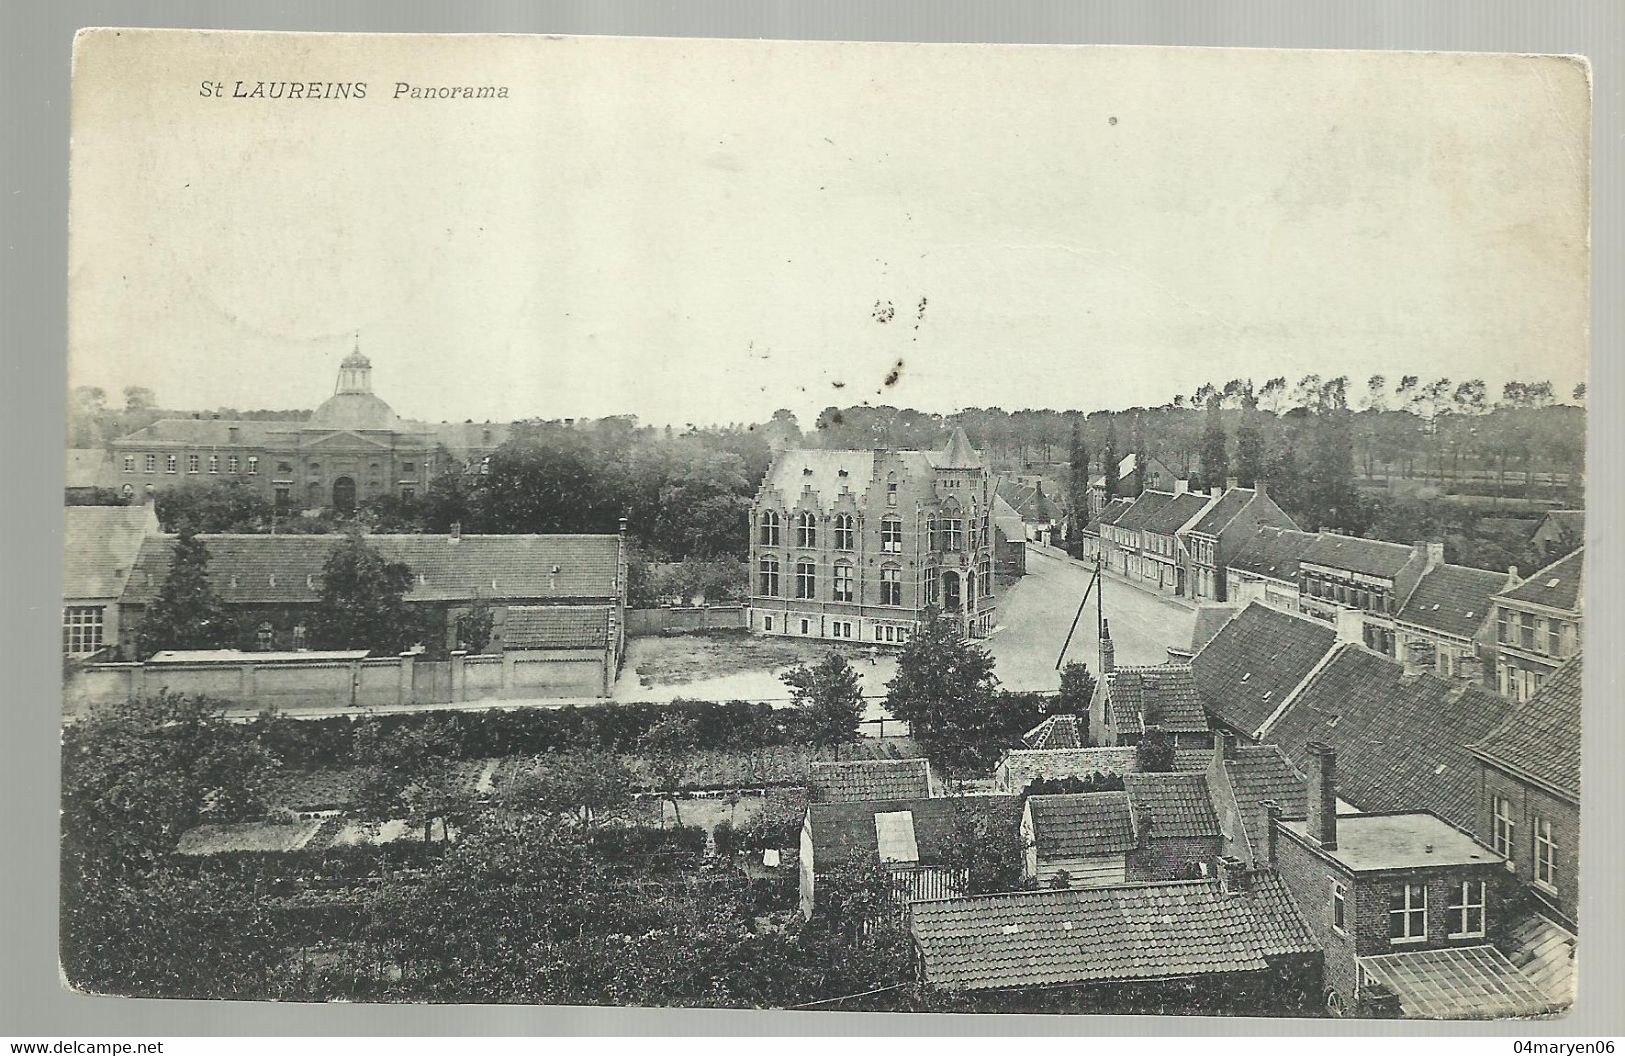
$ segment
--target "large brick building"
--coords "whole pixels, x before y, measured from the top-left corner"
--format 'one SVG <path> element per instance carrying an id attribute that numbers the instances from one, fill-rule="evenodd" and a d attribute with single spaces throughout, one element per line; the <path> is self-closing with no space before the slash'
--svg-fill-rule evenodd
<path id="1" fill-rule="evenodd" d="M 304 421 L 226 420 L 211 417 L 163 419 L 111 443 L 113 482 L 128 495 L 193 481 L 236 480 L 286 508 L 350 510 L 364 501 L 390 496 L 410 498 L 422 494 L 436 473 L 447 468 L 446 460 L 477 465 L 505 440 L 508 426 L 488 423 L 434 424 L 401 419 L 372 389 L 371 362 L 357 347 L 341 362 L 334 393 Z"/>
<path id="2" fill-rule="evenodd" d="M 1498 691 L 1519 702 L 1530 699 L 1567 659 L 1579 653 L 1582 640 L 1584 551 L 1583 547 L 1542 569 L 1520 583 L 1493 597 Z"/>
<path id="3" fill-rule="evenodd" d="M 928 606 L 961 620 L 968 636 L 981 636 L 993 627 L 993 483 L 981 455 L 972 448 L 962 429 L 956 429 L 945 449 L 930 451 L 789 449 L 778 456 L 755 497 L 750 519 L 751 629 L 756 633 L 901 644 L 917 629 Z"/>

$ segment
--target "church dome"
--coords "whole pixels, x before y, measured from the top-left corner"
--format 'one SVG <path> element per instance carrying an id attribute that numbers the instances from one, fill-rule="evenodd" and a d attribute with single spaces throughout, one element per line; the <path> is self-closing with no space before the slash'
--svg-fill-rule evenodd
<path id="1" fill-rule="evenodd" d="M 369 359 L 357 349 L 345 357 L 341 364 L 341 368 L 351 368 L 370 369 L 371 365 Z"/>
<path id="2" fill-rule="evenodd" d="M 373 393 L 348 391 L 335 394 L 317 407 L 308 423 L 309 427 L 333 430 L 386 430 L 396 428 L 400 419 L 389 405 Z"/>

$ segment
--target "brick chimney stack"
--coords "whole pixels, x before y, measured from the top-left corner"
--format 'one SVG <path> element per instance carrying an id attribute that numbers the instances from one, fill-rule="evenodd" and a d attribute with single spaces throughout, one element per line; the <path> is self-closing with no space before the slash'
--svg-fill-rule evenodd
<path id="1" fill-rule="evenodd" d="M 1232 855 L 1226 855 L 1218 858 L 1218 869 L 1221 891 L 1227 894 L 1243 893 L 1246 889 L 1246 866 L 1240 858 Z"/>
<path id="2" fill-rule="evenodd" d="M 1283 810 L 1280 804 L 1272 800 L 1264 802 L 1264 859 L 1267 866 L 1272 869 L 1276 866 L 1278 832 L 1277 827 L 1283 815 Z"/>
<path id="3" fill-rule="evenodd" d="M 1100 669 L 1102 677 L 1111 674 L 1115 668 L 1115 648 L 1110 636 L 1109 620 L 1102 620 L 1102 634 L 1100 644 Z"/>
<path id="4" fill-rule="evenodd" d="M 1318 842 L 1323 850 L 1331 851 L 1337 849 L 1337 801 L 1336 752 L 1331 746 L 1319 741 L 1305 745 L 1310 757 L 1310 770 L 1307 824 L 1308 834 Z"/>

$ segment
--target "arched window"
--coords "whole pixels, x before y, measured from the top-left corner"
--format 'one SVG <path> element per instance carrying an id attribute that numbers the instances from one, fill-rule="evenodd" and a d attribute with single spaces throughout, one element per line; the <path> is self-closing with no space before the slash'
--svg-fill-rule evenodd
<path id="1" fill-rule="evenodd" d="M 888 515 L 881 520 L 881 548 L 884 553 L 898 554 L 902 553 L 902 523 L 900 517 Z"/>
<path id="2" fill-rule="evenodd" d="M 851 563 L 844 561 L 836 563 L 833 568 L 832 599 L 838 602 L 852 602 L 855 598 L 855 587 L 854 570 Z"/>
<path id="3" fill-rule="evenodd" d="M 770 597 L 779 597 L 779 584 L 780 566 L 776 557 L 768 556 L 761 559 L 759 565 L 759 594 Z"/>
<path id="4" fill-rule="evenodd" d="M 816 576 L 815 565 L 812 560 L 803 558 L 797 561 L 795 574 L 796 584 L 796 599 L 814 599 L 816 595 Z"/>
<path id="5" fill-rule="evenodd" d="M 901 579 L 901 569 L 895 565 L 885 565 L 880 569 L 881 593 L 881 604 L 886 605 L 900 606 L 902 602 Z"/>
<path id="6" fill-rule="evenodd" d="M 780 542 L 780 518 L 776 511 L 768 510 L 762 513 L 760 519 L 760 544 L 765 545 L 777 546 Z"/>
<path id="7" fill-rule="evenodd" d="M 839 550 L 855 550 L 855 517 L 850 514 L 841 514 L 834 519 L 834 547 Z"/>
<path id="8" fill-rule="evenodd" d="M 796 546 L 804 548 L 811 548 L 817 546 L 817 537 L 816 516 L 810 512 L 802 512 L 796 516 Z"/>
<path id="9" fill-rule="evenodd" d="M 956 500 L 950 499 L 943 505 L 942 514 L 937 520 L 937 528 L 941 549 L 950 552 L 956 552 L 964 549 L 964 521 L 961 507 Z"/>

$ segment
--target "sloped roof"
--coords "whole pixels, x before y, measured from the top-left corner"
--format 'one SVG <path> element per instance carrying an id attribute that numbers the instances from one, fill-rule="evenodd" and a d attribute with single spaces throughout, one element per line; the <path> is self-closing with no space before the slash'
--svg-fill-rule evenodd
<path id="1" fill-rule="evenodd" d="M 926 454 L 933 468 L 964 468 L 977 469 L 982 467 L 983 463 L 979 452 L 973 448 L 963 428 L 959 426 L 955 426 L 944 449 L 939 452 L 933 451 Z"/>
<path id="2" fill-rule="evenodd" d="M 1205 773 L 1142 773 L 1125 774 L 1123 780 L 1136 817 L 1145 820 L 1144 815 L 1149 815 L 1148 833 L 1153 837 L 1218 837 L 1220 831 Z"/>
<path id="3" fill-rule="evenodd" d="M 843 489 L 849 489 L 857 496 L 861 496 L 874 475 L 874 453 L 867 450 L 822 449 L 798 448 L 785 450 L 775 460 L 764 481 L 763 489 L 778 491 L 784 502 L 793 506 L 799 501 L 804 489 L 810 487 L 820 506 L 827 508 L 833 505 Z"/>
<path id="4" fill-rule="evenodd" d="M 138 446 L 145 441 L 163 444 L 182 444 L 201 447 L 218 446 L 264 446 L 271 437 L 286 439 L 296 434 L 305 423 L 297 421 L 205 419 L 201 418 L 161 419 L 118 439 L 120 446 Z"/>
<path id="5" fill-rule="evenodd" d="M 1237 516 L 1243 511 L 1256 495 L 1256 490 L 1233 487 L 1225 491 L 1188 531 L 1216 536 Z"/>
<path id="6" fill-rule="evenodd" d="M 1492 597 L 1507 585 L 1507 574 L 1462 566 L 1446 564 L 1438 566 L 1424 574 L 1396 618 L 1400 621 L 1459 638 L 1472 638 L 1489 618 Z"/>
<path id="7" fill-rule="evenodd" d="M 1132 747 L 1096 747 L 1072 749 L 1014 749 L 1005 753 L 999 765 L 1012 791 L 1018 793 L 1036 779 L 1059 780 L 1068 777 L 1086 778 L 1092 774 L 1111 774 L 1124 775 L 1138 771 L 1137 750 Z M 1174 767 L 1176 771 L 1202 771 L 1206 768 L 1211 752 L 1204 750 L 1175 750 Z"/>
<path id="8" fill-rule="evenodd" d="M 961 811 L 984 815 L 994 825 L 1007 825 L 1013 834 L 1019 828 L 1020 798 L 1012 795 L 994 795 L 893 800 L 810 803 L 807 816 L 815 859 L 824 862 L 849 856 L 871 857 L 879 855 L 876 815 L 906 813 L 912 814 L 912 828 L 921 863 L 929 864 L 941 857 L 950 846 Z"/>
<path id="9" fill-rule="evenodd" d="M 1340 795 L 1364 811 L 1429 810 L 1457 826 L 1472 826 L 1476 815 L 1477 766 L 1466 747 L 1483 739 L 1509 715 L 1511 702 L 1478 686 L 1455 683 L 1427 674 L 1407 675 L 1399 663 L 1358 645 L 1344 644 L 1306 686 L 1264 738 L 1277 745 L 1302 768 L 1308 765 L 1307 743 L 1321 741 L 1336 749 Z"/>
<path id="10" fill-rule="evenodd" d="M 1147 490 L 1134 500 L 1126 511 L 1117 518 L 1115 525 L 1125 529 L 1136 530 L 1144 528 L 1150 517 L 1174 499 L 1172 493 Z"/>
<path id="11" fill-rule="evenodd" d="M 1002 495 L 995 494 L 993 505 L 992 518 L 997 529 L 1003 533 L 1007 539 L 1014 540 L 1025 539 L 1025 524 L 1019 515 Z"/>
<path id="12" fill-rule="evenodd" d="M 1257 526 L 1226 560 L 1226 566 L 1270 578 L 1293 583 L 1297 582 L 1299 560 L 1317 540 L 1316 534 L 1267 526 Z"/>
<path id="13" fill-rule="evenodd" d="M 1582 539 L 1584 535 L 1585 510 L 1581 509 L 1575 510 L 1549 510 L 1537 527 L 1537 532 L 1545 529 L 1549 526 L 1558 531 L 1567 531 Z"/>
<path id="14" fill-rule="evenodd" d="M 1252 852 L 1261 851 L 1265 824 L 1264 812 L 1266 804 L 1273 802 L 1279 805 L 1284 817 L 1297 817 L 1307 814 L 1307 782 L 1275 744 L 1265 745 L 1235 745 L 1233 757 L 1224 759 L 1223 766 L 1227 774 L 1236 813 L 1235 838 Z"/>
<path id="15" fill-rule="evenodd" d="M 611 606 L 514 606 L 508 608 L 501 631 L 502 648 L 510 650 L 539 649 L 601 648 L 609 642 Z"/>
<path id="16" fill-rule="evenodd" d="M 1137 842 L 1133 812 L 1128 793 L 1119 790 L 1076 794 L 1036 795 L 1027 798 L 1027 807 L 1031 814 L 1038 858 L 1042 861 L 1121 854 L 1136 847 Z"/>
<path id="17" fill-rule="evenodd" d="M 64 508 L 64 563 L 63 598 L 70 599 L 118 598 L 124 590 L 148 532 L 157 527 L 150 507 L 143 505 L 126 506 L 69 506 Z"/>
<path id="18" fill-rule="evenodd" d="M 1209 731 L 1210 727 L 1189 665 L 1162 665 L 1139 667 L 1119 667 L 1106 676 L 1107 689 L 1112 699 L 1114 713 L 1122 719 L 1132 719 L 1139 731 L 1155 726 L 1169 733 L 1197 733 Z"/>
<path id="19" fill-rule="evenodd" d="M 1193 654 L 1203 648 L 1227 622 L 1241 611 L 1242 607 L 1238 604 L 1200 604 L 1196 609 L 1190 648 Z"/>
<path id="20" fill-rule="evenodd" d="M 1052 498 L 1043 492 L 1041 485 L 1022 484 L 1007 478 L 1000 478 L 996 488 L 996 495 L 1005 501 L 1024 522 L 1055 522 L 1064 518 L 1064 512 Z"/>
<path id="21" fill-rule="evenodd" d="M 1196 517 L 1213 501 L 1211 496 L 1199 493 L 1185 492 L 1175 496 L 1148 516 L 1143 526 L 1144 530 L 1155 534 L 1171 536 L 1176 534 L 1186 523 Z"/>
<path id="22" fill-rule="evenodd" d="M 1225 893 L 1215 881 L 1169 882 L 1032 891 L 922 902 L 913 906 L 911 930 L 922 957 L 926 982 L 948 989 L 995 989 L 1170 978 L 1265 969 L 1273 957 L 1317 951 L 1317 946 L 1280 879 L 1269 873 L 1250 874 L 1245 892 Z"/>
<path id="23" fill-rule="evenodd" d="M 1102 510 L 1094 524 L 1097 532 L 1100 524 L 1116 524 L 1121 517 L 1133 505 L 1133 500 L 1121 498 L 1114 498 Z"/>
<path id="24" fill-rule="evenodd" d="M 1333 647 L 1336 637 L 1333 627 L 1310 618 L 1283 612 L 1255 601 L 1229 621 L 1191 660 L 1196 689 L 1205 709 L 1229 727 L 1250 734 L 1258 730 Z"/>
<path id="25" fill-rule="evenodd" d="M 845 762 L 817 762 L 812 765 L 810 791 L 813 799 L 823 802 L 888 801 L 930 798 L 931 786 L 928 760 L 921 759 L 872 760 Z"/>
<path id="26" fill-rule="evenodd" d="M 1378 577 L 1391 577 L 1397 574 L 1416 553 L 1412 547 L 1393 542 L 1325 533 L 1320 533 L 1313 544 L 1300 557 L 1300 563 L 1312 563 Z"/>
<path id="27" fill-rule="evenodd" d="M 1132 452 L 1120 458 L 1118 477 L 1120 481 L 1125 479 L 1133 473 L 1136 465 L 1136 455 Z M 1105 474 L 1101 473 L 1091 478 L 1090 483 L 1091 487 L 1103 487 L 1105 482 Z"/>
<path id="28" fill-rule="evenodd" d="M 1554 673 L 1529 700 L 1514 709 L 1504 722 L 1469 749 L 1474 754 L 1501 769 L 1543 785 L 1577 803 L 1580 795 L 1583 658 L 1577 654 Z"/>
<path id="29" fill-rule="evenodd" d="M 480 596 L 491 598 L 612 598 L 618 593 L 620 538 L 616 535 L 464 535 L 455 543 L 446 535 L 374 534 L 366 539 L 386 560 L 406 563 L 416 578 L 406 597 L 410 601 L 462 600 Z M 346 538 L 340 535 L 199 534 L 209 553 L 209 577 L 214 590 L 227 603 L 313 603 L 319 599 L 324 560 Z M 160 535 L 147 537 L 121 600 L 142 605 L 156 597 L 168 572 L 175 536 Z"/>
<path id="30" fill-rule="evenodd" d="M 1050 716 L 1022 736 L 1023 744 L 1030 749 L 1076 749 L 1084 747 L 1083 729 L 1079 716 L 1068 714 Z"/>
<path id="31" fill-rule="evenodd" d="M 1402 1018 L 1476 1020 L 1538 1015 L 1555 1010 L 1560 1004 L 1537 986 L 1492 945 L 1484 945 L 1376 955 L 1358 958 L 1364 974 L 1388 987 L 1400 1001 Z"/>
<path id="32" fill-rule="evenodd" d="M 1585 551 L 1583 547 L 1531 575 L 1525 582 L 1499 593 L 1498 598 L 1514 602 L 1527 602 L 1563 611 L 1576 612 L 1581 608 L 1583 597 L 1583 560 Z"/>

